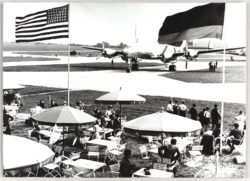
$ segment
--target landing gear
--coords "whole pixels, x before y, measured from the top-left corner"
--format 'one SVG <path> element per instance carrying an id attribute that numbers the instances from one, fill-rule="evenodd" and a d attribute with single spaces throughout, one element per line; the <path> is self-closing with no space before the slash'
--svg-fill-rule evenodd
<path id="1" fill-rule="evenodd" d="M 139 65 L 137 63 L 133 63 L 135 64 L 132 64 L 132 70 L 139 70 Z"/>
<path id="2" fill-rule="evenodd" d="M 172 64 L 172 65 L 169 66 L 169 71 L 176 71 L 176 66 Z"/>
<path id="3" fill-rule="evenodd" d="M 129 67 L 127 67 L 126 71 L 127 73 L 131 73 L 131 68 Z"/>

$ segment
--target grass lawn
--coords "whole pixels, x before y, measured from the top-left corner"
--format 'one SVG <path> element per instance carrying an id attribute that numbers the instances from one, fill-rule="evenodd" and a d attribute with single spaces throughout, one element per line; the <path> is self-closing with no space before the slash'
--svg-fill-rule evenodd
<path id="1" fill-rule="evenodd" d="M 97 63 L 91 63 L 71 64 L 70 67 L 70 71 L 84 71 L 103 70 L 115 70 L 113 69 L 120 70 L 124 70 L 127 68 L 127 64 L 125 62 L 119 63 L 114 62 L 114 63 L 112 66 L 111 63 L 109 63 L 103 62 L 105 63 L 99 62 Z M 66 64 L 62 64 L 58 65 L 45 65 L 25 66 L 19 66 L 7 67 L 3 67 L 3 70 L 7 72 L 11 71 L 20 72 L 32 72 L 37 71 L 35 72 L 44 71 L 67 71 L 68 69 L 68 65 Z M 145 62 L 147 63 L 142 63 L 141 62 L 140 67 L 155 66 L 159 65 L 159 63 L 149 63 Z"/>
<path id="2" fill-rule="evenodd" d="M 56 61 L 61 59 L 58 58 L 52 58 L 36 57 L 37 58 L 29 57 L 25 57 L 19 56 L 21 57 L 3 57 L 3 62 L 21 62 L 26 61 L 24 62 L 29 61 Z"/>
<path id="3" fill-rule="evenodd" d="M 207 70 L 201 70 L 187 71 L 183 71 L 175 72 L 167 74 L 161 75 L 162 76 L 169 78 L 178 80 L 190 83 L 221 83 L 222 81 L 222 67 L 220 67 L 215 71 L 217 72 L 210 72 Z M 228 83 L 245 83 L 246 81 L 246 67 L 244 66 L 227 66 L 225 70 L 225 82 Z"/>
<path id="4" fill-rule="evenodd" d="M 29 109 L 36 106 L 40 100 L 44 100 L 47 106 L 49 105 L 49 100 L 50 98 L 54 100 L 60 105 L 62 105 L 63 101 L 67 100 L 67 91 L 62 91 L 62 89 L 58 89 L 43 87 L 37 87 L 29 86 L 21 90 L 19 94 L 24 95 L 22 99 L 23 107 L 20 108 L 20 112 L 24 112 L 29 113 Z M 141 116 L 145 115 L 159 111 L 161 106 L 165 107 L 170 99 L 169 97 L 153 96 L 142 96 L 146 98 L 146 104 L 142 104 L 122 105 L 122 112 L 126 115 L 128 120 L 131 120 Z M 95 105 L 94 100 L 107 92 L 103 92 L 88 90 L 84 90 L 82 91 L 70 91 L 70 106 L 74 107 L 77 100 L 78 101 L 83 101 L 87 105 L 86 110 L 87 113 L 91 114 L 96 106 L 105 110 L 108 106 Z M 245 111 L 246 107 L 244 104 L 229 103 L 225 103 L 224 111 L 225 129 L 227 132 L 231 129 L 234 119 L 234 117 L 238 114 L 239 110 Z M 186 103 L 189 109 L 194 102 L 197 106 L 198 113 L 201 109 L 207 106 L 212 108 L 215 103 L 221 107 L 221 103 L 219 102 L 204 101 L 185 99 Z M 179 101 L 183 100 L 179 98 L 173 98 Z M 113 107 L 119 108 L 118 104 Z M 45 94 L 40 93 L 50 92 Z"/>

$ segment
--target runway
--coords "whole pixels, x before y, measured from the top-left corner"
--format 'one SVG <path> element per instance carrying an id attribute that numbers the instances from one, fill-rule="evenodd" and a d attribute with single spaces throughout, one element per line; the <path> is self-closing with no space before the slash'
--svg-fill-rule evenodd
<path id="1" fill-rule="evenodd" d="M 147 71 L 148 68 L 141 68 L 141 70 L 130 73 L 126 73 L 125 70 L 112 70 L 94 71 L 70 72 L 70 90 L 90 90 L 103 91 L 107 92 L 116 90 L 120 88 L 129 89 L 141 95 L 162 96 L 184 98 L 198 100 L 217 101 L 221 101 L 235 103 L 246 103 L 246 83 L 227 83 L 223 84 L 219 83 L 188 83 L 160 76 L 161 74 L 165 74 L 165 71 Z M 41 86 L 61 88 L 67 88 L 68 76 L 68 72 L 3 72 L 3 85 L 8 81 L 16 84 L 27 85 Z M 31 61 L 27 62 L 5 62 L 3 66 L 8 66 L 28 65 L 40 65 L 39 62 L 34 62 Z M 196 62 L 190 62 L 188 70 L 197 69 L 203 69 L 208 67 L 207 63 L 203 62 L 198 63 Z M 75 57 L 70 57 L 70 63 L 90 62 L 97 61 L 93 58 Z M 43 65 L 47 65 L 56 63 L 59 64 L 63 64 L 67 61 L 67 57 L 60 57 L 61 61 L 43 61 Z M 178 62 L 177 66 L 179 70 L 185 70 L 183 62 Z M 235 62 L 227 62 L 227 66 L 236 66 Z M 237 64 L 245 65 L 247 62 L 237 62 Z M 158 67 L 161 70 L 167 69 L 163 66 Z M 104 62 L 109 60 L 100 60 Z M 157 67 L 152 68 L 157 69 Z"/>

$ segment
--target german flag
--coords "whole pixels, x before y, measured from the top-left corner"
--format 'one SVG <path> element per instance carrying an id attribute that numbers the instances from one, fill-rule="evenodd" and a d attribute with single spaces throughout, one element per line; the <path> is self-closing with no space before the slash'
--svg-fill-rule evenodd
<path id="1" fill-rule="evenodd" d="M 225 3 L 212 3 L 201 6 L 197 6 L 187 11 L 175 14 L 171 16 L 167 16 L 159 32 L 158 41 L 161 44 L 171 44 L 185 40 L 188 40 L 204 38 L 215 38 L 222 39 L 223 28 L 224 20 L 225 7 Z"/>

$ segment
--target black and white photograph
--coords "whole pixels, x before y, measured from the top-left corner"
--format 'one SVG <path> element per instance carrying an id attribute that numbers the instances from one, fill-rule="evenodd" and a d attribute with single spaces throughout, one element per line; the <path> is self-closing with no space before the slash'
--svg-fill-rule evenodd
<path id="1" fill-rule="evenodd" d="M 2 177 L 75 178 L 237 178 L 247 178 L 247 112 L 247 65 L 246 61 L 247 41 L 247 2 L 241 2 L 166 2 L 141 1 L 56 2 L 3 2 L 2 25 L 3 29 L 2 56 L 2 107 L 3 111 L 2 132 Z"/>

